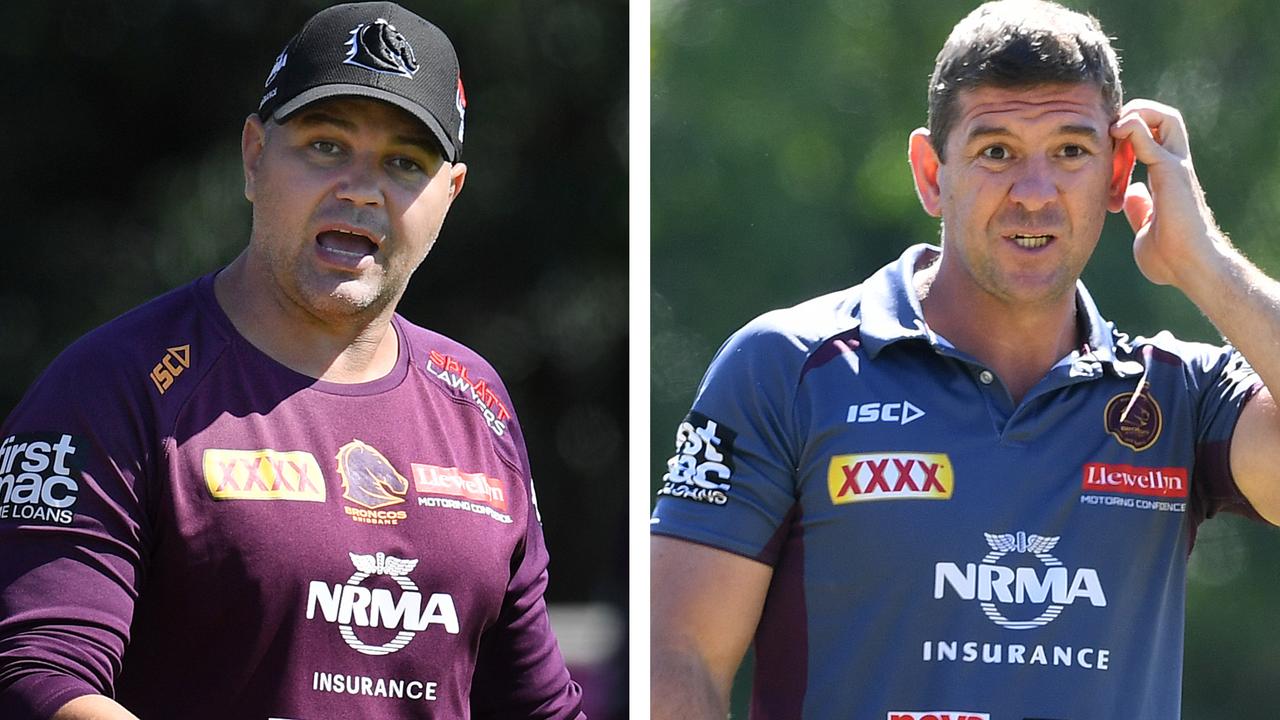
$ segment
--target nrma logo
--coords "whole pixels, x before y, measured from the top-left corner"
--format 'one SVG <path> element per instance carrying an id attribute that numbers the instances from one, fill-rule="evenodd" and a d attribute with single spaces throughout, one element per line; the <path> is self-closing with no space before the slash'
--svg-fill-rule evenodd
<path id="1" fill-rule="evenodd" d="M 941 600 L 950 591 L 964 600 L 977 600 L 986 616 L 997 625 L 1014 630 L 1023 630 L 1041 627 L 1055 620 L 1066 606 L 1085 599 L 1095 607 L 1106 607 L 1108 603 L 1096 569 L 1080 568 L 1071 572 L 1049 552 L 1057 545 L 1059 538 L 1018 532 L 1014 534 L 984 534 L 990 550 L 978 564 L 967 563 L 962 566 L 947 561 L 935 564 L 934 597 Z M 1007 617 L 1006 612 L 1014 614 L 1015 618 Z M 1038 614 L 1030 615 L 1038 608 Z"/>
<path id="2" fill-rule="evenodd" d="M 348 554 L 357 571 L 343 584 L 312 581 L 309 585 L 306 618 L 313 621 L 319 615 L 325 622 L 338 625 L 341 637 L 350 646 L 362 654 L 380 656 L 396 652 L 404 647 L 419 633 L 436 624 L 449 634 L 458 635 L 460 626 L 452 595 L 436 592 L 425 598 L 408 575 L 419 564 L 417 559 L 403 559 L 378 552 L 374 555 Z M 356 628 L 369 629 L 396 630 L 396 635 L 386 643 L 374 644 L 363 641 L 356 635 Z M 384 587 L 367 587 L 365 581 L 374 576 L 385 576 L 400 588 L 398 594 Z"/>

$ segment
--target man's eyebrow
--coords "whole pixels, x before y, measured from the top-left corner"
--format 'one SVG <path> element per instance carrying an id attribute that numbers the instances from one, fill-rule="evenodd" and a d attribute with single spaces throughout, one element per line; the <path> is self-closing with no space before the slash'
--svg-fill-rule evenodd
<path id="1" fill-rule="evenodd" d="M 313 110 L 299 116 L 297 120 L 301 125 L 309 127 L 329 125 L 334 126 L 349 132 L 357 131 L 357 124 L 349 120 L 325 112 L 321 110 Z M 399 134 L 391 137 L 394 144 L 409 146 L 435 157 L 444 157 L 442 150 L 434 139 L 424 135 L 413 135 Z"/>
<path id="2" fill-rule="evenodd" d="M 317 110 L 313 110 L 300 115 L 296 120 L 301 124 L 306 126 L 331 125 L 350 131 L 354 131 L 356 127 L 355 123 L 345 119 Z"/>
<path id="3" fill-rule="evenodd" d="M 397 135 L 392 138 L 394 143 L 413 147 L 431 156 L 444 159 L 444 155 L 439 145 L 435 140 L 423 135 Z"/>
<path id="4" fill-rule="evenodd" d="M 1100 137 L 1099 131 L 1091 125 L 1067 124 L 1057 128 L 1054 134 L 1083 137 L 1087 139 L 1096 139 Z M 967 135 L 967 141 L 988 137 L 1007 137 L 1015 134 L 1001 126 L 979 125 L 971 129 Z"/>

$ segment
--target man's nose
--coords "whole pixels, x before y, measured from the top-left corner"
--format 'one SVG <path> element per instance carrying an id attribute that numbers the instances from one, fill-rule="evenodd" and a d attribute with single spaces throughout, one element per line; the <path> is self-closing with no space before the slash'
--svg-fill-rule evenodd
<path id="1" fill-rule="evenodd" d="M 1055 201 L 1058 194 L 1057 184 L 1049 162 L 1042 158 L 1031 158 L 1022 162 L 1014 172 L 1016 173 L 1009 194 L 1010 199 L 1029 211 L 1036 211 Z"/>
<path id="2" fill-rule="evenodd" d="M 357 158 L 346 167 L 346 171 L 339 183 L 336 192 L 338 199 L 345 200 L 357 205 L 382 205 L 384 198 L 381 185 L 382 176 L 375 162 L 369 159 Z"/>

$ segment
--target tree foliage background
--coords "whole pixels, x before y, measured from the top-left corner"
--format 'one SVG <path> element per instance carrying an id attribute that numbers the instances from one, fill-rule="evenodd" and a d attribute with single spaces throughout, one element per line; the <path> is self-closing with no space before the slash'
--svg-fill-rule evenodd
<path id="1" fill-rule="evenodd" d="M 672 448 L 673 431 L 687 410 L 703 370 L 724 338 L 757 314 L 857 283 L 913 243 L 938 240 L 938 223 L 919 208 L 906 161 L 907 135 L 926 121 L 926 86 L 934 58 L 953 25 L 979 3 L 968 0 L 814 0 L 810 2 L 651 0 L 652 260 L 651 312 L 652 484 L 656 490 Z M 1121 53 L 1126 98 L 1148 97 L 1174 105 L 1186 116 L 1196 168 L 1218 220 L 1234 241 L 1272 276 L 1280 274 L 1280 81 L 1280 45 L 1274 41 L 1280 6 L 1263 0 L 1173 0 L 1156 6 L 1139 0 L 1067 1 L 1099 18 Z M 1191 563 L 1184 693 L 1185 718 L 1274 718 L 1274 681 L 1280 671 L 1280 580 L 1280 544 L 1275 530 L 1219 517 L 1203 525 Z M 1217 332 L 1179 292 L 1146 283 L 1131 259 L 1132 234 L 1121 216 L 1112 216 L 1084 279 L 1105 314 L 1133 336 L 1169 329 L 1184 338 L 1219 342 Z M 734 706 L 744 716 L 741 681 Z"/>
<path id="2" fill-rule="evenodd" d="M 468 98 L 465 190 L 454 205 L 437 245 L 412 282 L 399 310 L 412 321 L 459 339 L 489 359 L 507 383 L 525 429 L 552 561 L 549 602 L 607 602 L 625 613 L 626 551 L 624 530 L 627 326 L 627 3 L 623 0 L 519 0 L 462 2 L 401 1 L 448 32 L 458 51 Z M 238 145 L 244 118 L 257 107 L 267 73 L 288 39 L 311 14 L 330 3 L 315 0 L 72 0 L 56 3 L 0 3 L 0 25 L 9 29 L 0 45 L 3 163 L 0 179 L 9 237 L 0 256 L 0 416 L 6 415 L 44 366 L 79 335 L 140 303 L 230 261 L 247 242 L 251 209 L 244 196 Z M 587 694 L 600 716 L 604 697 L 620 702 L 625 671 L 615 666 Z"/>

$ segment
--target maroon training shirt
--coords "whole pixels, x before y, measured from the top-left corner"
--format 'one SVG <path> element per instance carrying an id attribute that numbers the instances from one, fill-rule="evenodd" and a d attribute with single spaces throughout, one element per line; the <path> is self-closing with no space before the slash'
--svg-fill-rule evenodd
<path id="1" fill-rule="evenodd" d="M 245 341 L 214 302 L 212 274 L 148 303 L 82 338 L 54 362 L 0 429 L 0 718 L 47 717 L 72 698 L 93 692 L 112 696 L 140 717 L 323 720 L 334 718 L 580 718 L 580 688 L 569 678 L 544 611 L 547 555 L 534 504 L 527 455 L 509 397 L 492 368 L 469 349 L 395 316 L 400 355 L 392 373 L 368 384 L 346 385 L 314 380 L 283 367 Z"/>

